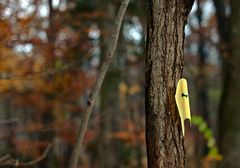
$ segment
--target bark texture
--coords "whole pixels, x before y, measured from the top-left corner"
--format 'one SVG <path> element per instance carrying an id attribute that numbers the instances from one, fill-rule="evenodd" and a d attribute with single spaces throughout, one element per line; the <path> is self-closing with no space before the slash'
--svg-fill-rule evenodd
<path id="1" fill-rule="evenodd" d="M 193 0 L 150 0 L 149 2 L 147 47 L 146 66 L 146 98 L 145 102 L 146 108 L 146 140 L 147 144 L 148 166 L 150 168 L 164 167 L 173 168 L 183 168 L 185 165 L 185 156 L 184 141 L 181 130 L 180 120 L 176 105 L 174 96 L 177 82 L 181 78 L 183 69 L 184 45 L 184 28 L 189 13 L 193 4 Z"/>
<path id="2" fill-rule="evenodd" d="M 228 45 L 230 46 L 229 50 L 229 54 L 223 55 L 222 63 L 223 74 L 224 78 L 222 99 L 221 102 L 219 117 L 219 130 L 220 128 L 219 136 L 220 152 L 223 156 L 223 160 L 221 163 L 221 168 L 233 168 L 240 167 L 240 162 L 239 158 L 240 154 L 240 142 L 239 144 L 240 136 L 240 121 L 239 123 L 240 115 L 240 94 L 239 96 L 240 90 L 240 51 L 239 47 L 240 41 L 240 9 L 239 11 L 240 1 L 238 0 L 231 0 L 231 15 L 229 19 L 230 24 L 228 28 L 230 31 L 228 35 L 229 41 Z M 221 38 L 224 39 L 224 36 Z M 228 41 L 224 41 L 227 43 Z"/>

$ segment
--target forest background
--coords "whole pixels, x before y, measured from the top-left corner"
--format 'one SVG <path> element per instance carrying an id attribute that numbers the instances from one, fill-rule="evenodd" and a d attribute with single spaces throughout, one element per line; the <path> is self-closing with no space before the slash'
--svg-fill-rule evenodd
<path id="1" fill-rule="evenodd" d="M 106 53 L 116 13 L 120 4 L 120 0 L 0 0 L 0 133 L 0 165 L 5 165 L 4 157 L 10 154 L 13 162 L 17 160 L 21 163 L 27 163 L 32 160 L 39 159 L 33 166 L 38 167 L 60 168 L 67 167 L 76 138 L 78 126 L 85 109 L 88 95 L 99 71 L 99 68 Z M 240 5 L 239 0 L 197 0 L 194 5 L 185 28 L 185 40 L 184 77 L 188 80 L 190 97 L 191 111 L 193 115 L 192 126 L 186 128 L 185 144 L 187 155 L 186 163 L 188 167 L 214 167 L 220 162 L 226 163 L 234 161 L 238 158 L 240 151 L 240 146 L 238 142 L 240 138 L 239 124 L 240 114 L 240 98 L 238 94 L 240 90 L 240 54 L 239 50 L 240 34 L 240 15 L 238 9 Z M 93 111 L 84 140 L 84 148 L 81 152 L 79 167 L 147 167 L 145 136 L 144 83 L 145 48 L 147 25 L 147 1 L 131 0 L 123 21 L 115 57 L 107 74 Z M 238 162 L 233 162 L 239 166 Z"/>

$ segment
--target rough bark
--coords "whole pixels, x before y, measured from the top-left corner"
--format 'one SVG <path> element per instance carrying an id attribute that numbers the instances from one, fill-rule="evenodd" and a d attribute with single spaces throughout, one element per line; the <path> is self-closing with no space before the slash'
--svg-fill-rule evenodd
<path id="1" fill-rule="evenodd" d="M 147 145 L 148 167 L 151 168 L 163 167 L 174 168 L 183 168 L 185 165 L 185 158 L 184 139 L 181 132 L 180 120 L 174 97 L 177 82 L 182 75 L 183 68 L 184 46 L 184 28 L 189 13 L 193 4 L 193 0 L 150 0 L 149 2 L 147 46 L 146 67 L 146 98 L 145 102 L 146 108 L 146 139 Z"/>
<path id="2" fill-rule="evenodd" d="M 240 1 L 238 0 L 231 0 L 231 12 L 229 30 L 230 28 L 229 39 L 230 39 L 229 46 L 230 46 L 229 50 L 229 54 L 223 56 L 223 71 L 224 79 L 223 92 L 220 109 L 219 118 L 219 136 L 220 152 L 223 156 L 223 160 L 221 164 L 221 167 L 235 168 L 240 166 L 240 162 L 239 158 L 240 154 L 240 142 L 239 144 L 240 136 L 240 121 L 239 123 L 240 115 L 240 95 L 239 97 L 240 89 L 240 74 L 239 76 L 240 68 L 240 52 L 239 48 L 240 40 L 240 9 L 239 11 Z"/>

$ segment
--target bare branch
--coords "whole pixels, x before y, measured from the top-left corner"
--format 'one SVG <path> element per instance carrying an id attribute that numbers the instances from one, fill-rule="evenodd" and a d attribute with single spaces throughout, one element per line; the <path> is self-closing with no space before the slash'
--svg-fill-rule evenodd
<path id="1" fill-rule="evenodd" d="M 69 166 L 69 168 L 77 168 L 78 160 L 83 140 L 86 130 L 88 124 L 89 118 L 92 112 L 95 100 L 101 87 L 107 71 L 110 64 L 114 56 L 114 55 L 116 48 L 122 22 L 125 13 L 129 2 L 129 0 L 122 0 L 119 10 L 117 14 L 113 29 L 112 35 L 110 40 L 106 55 L 100 69 L 98 78 L 97 79 L 93 88 L 92 92 L 89 97 L 85 113 L 84 113 L 81 121 L 81 125 L 77 136 L 77 141 L 74 147 L 71 158 Z"/>
<path id="2" fill-rule="evenodd" d="M 31 161 L 26 162 L 22 162 L 17 159 L 10 158 L 12 157 L 8 154 L 0 158 L 0 166 L 4 166 L 21 167 L 30 167 L 35 165 L 44 160 L 47 156 L 47 155 L 49 152 L 52 146 L 50 143 L 47 148 L 45 150 L 42 155 L 35 159 Z"/>
<path id="3" fill-rule="evenodd" d="M 10 155 L 8 154 L 4 155 L 4 156 L 0 158 L 0 163 L 2 163 L 9 159 L 10 159 Z"/>

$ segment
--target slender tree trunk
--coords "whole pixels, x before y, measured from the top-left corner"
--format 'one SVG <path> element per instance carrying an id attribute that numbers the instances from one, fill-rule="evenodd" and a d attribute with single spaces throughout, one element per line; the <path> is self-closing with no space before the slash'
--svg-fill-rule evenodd
<path id="1" fill-rule="evenodd" d="M 119 105 L 119 100 L 114 91 L 118 90 L 119 84 L 121 80 L 121 59 L 125 59 L 122 51 L 125 48 L 126 44 L 123 37 L 123 33 L 121 31 L 119 35 L 118 47 L 116 50 L 116 57 L 114 57 L 110 66 L 106 77 L 105 77 L 100 94 L 101 94 L 100 101 L 100 129 L 98 141 L 98 167 L 107 168 L 121 166 L 120 154 L 119 153 L 120 148 L 118 140 L 109 138 L 109 135 L 117 131 L 119 131 L 121 123 L 120 124 L 121 119 Z M 100 24 L 101 29 L 103 33 L 102 39 L 102 46 L 101 50 L 102 56 L 102 60 L 104 60 L 104 55 L 106 55 L 106 46 L 109 42 L 109 37 L 103 32 L 110 32 L 114 18 L 113 16 L 116 14 L 117 6 L 120 5 L 108 0 L 103 0 L 98 3 L 101 5 L 102 10 L 108 12 L 108 17 L 104 20 L 101 19 Z"/>
<path id="2" fill-rule="evenodd" d="M 230 25 L 229 27 L 230 31 L 229 35 L 230 42 L 228 43 L 230 47 L 229 49 L 230 53 L 223 56 L 223 71 L 224 79 L 223 92 L 219 116 L 219 124 L 220 130 L 219 135 L 220 151 L 223 156 L 223 160 L 221 166 L 221 167 L 234 168 L 240 166 L 240 162 L 239 158 L 240 154 L 240 142 L 239 144 L 240 136 L 240 121 L 239 123 L 240 115 L 240 94 L 239 96 L 240 90 L 240 74 L 239 76 L 240 68 L 240 52 L 239 48 L 240 40 L 240 9 L 239 11 L 240 1 L 238 0 L 231 0 L 231 10 Z"/>
<path id="3" fill-rule="evenodd" d="M 116 93 L 112 91 L 119 89 L 118 88 L 118 86 L 120 79 L 119 75 L 121 74 L 119 72 L 116 68 L 115 70 L 111 67 L 107 76 L 106 77 L 102 87 L 101 94 L 101 124 L 100 123 L 101 129 L 101 138 L 98 139 L 101 143 L 99 149 L 100 156 L 99 157 L 101 158 L 99 167 L 105 168 L 116 167 L 114 166 L 121 164 L 117 162 L 118 160 L 118 153 L 115 148 L 116 148 L 116 139 L 115 141 L 110 139 L 108 135 L 114 132 L 114 128 L 119 126 L 117 121 L 113 119 L 116 118 L 115 115 L 119 116 L 118 111 L 118 100 L 116 97 Z M 114 120 L 115 122 L 115 126 L 113 124 Z"/>
<path id="4" fill-rule="evenodd" d="M 92 112 L 93 106 L 96 100 L 96 99 L 101 87 L 107 71 L 112 60 L 116 49 L 117 43 L 119 36 L 120 30 L 125 12 L 129 3 L 129 0 L 123 0 L 118 11 L 115 22 L 113 28 L 113 30 L 111 38 L 109 42 L 109 45 L 107 50 L 105 59 L 102 64 L 99 71 L 99 75 L 93 87 L 93 89 L 88 99 L 87 107 L 85 112 L 81 121 L 81 125 L 79 131 L 78 130 L 77 140 L 73 150 L 69 166 L 69 168 L 77 168 L 79 155 L 82 145 L 83 140 L 87 127 L 90 116 Z"/>
<path id="5" fill-rule="evenodd" d="M 46 52 L 45 59 L 45 65 L 50 68 L 52 68 L 54 64 L 54 60 L 55 56 L 54 51 L 54 46 L 56 35 L 56 28 L 54 22 L 55 13 L 53 9 L 52 2 L 52 0 L 48 0 L 49 14 L 49 19 L 48 17 L 49 25 L 49 26 L 47 30 L 47 34 L 48 42 L 46 48 L 47 54 Z M 55 118 L 54 114 L 52 113 L 52 109 L 46 108 L 45 107 L 43 112 L 42 110 L 42 114 L 41 119 L 39 117 L 38 119 L 42 124 L 47 125 L 54 122 Z M 50 131 L 48 132 L 40 132 L 38 135 L 38 139 L 43 142 L 45 141 L 50 142 L 51 142 L 54 136 L 55 132 L 54 131 Z M 54 158 L 54 154 L 51 150 L 46 159 L 46 162 L 43 162 L 39 163 L 39 166 L 42 167 L 48 167 L 50 162 L 50 159 L 53 164 L 56 163 L 56 160 L 52 158 Z M 45 95 L 45 99 L 48 101 L 50 101 L 53 99 L 48 96 L 50 95 Z M 41 147 L 40 146 L 39 151 L 42 152 L 45 150 L 45 147 Z"/>
<path id="6" fill-rule="evenodd" d="M 197 92 L 197 102 L 196 100 L 197 106 L 197 114 L 202 116 L 209 125 L 209 119 L 208 102 L 208 94 L 207 73 L 206 67 L 207 63 L 206 60 L 208 56 L 208 53 L 204 50 L 205 46 L 205 42 L 204 35 L 202 29 L 203 29 L 202 24 L 202 15 L 203 13 L 201 5 L 201 0 L 197 0 L 197 5 L 198 7 L 196 12 L 199 26 L 198 31 L 199 40 L 198 43 L 198 55 L 199 59 L 198 64 L 198 75 L 196 80 Z M 205 142 L 203 138 L 203 136 L 199 136 L 197 135 L 195 141 L 196 139 L 196 147 L 195 145 L 196 151 L 196 163 L 196 167 L 200 168 L 204 165 L 200 164 L 202 163 L 201 158 L 207 154 L 207 147 Z"/>
<path id="7" fill-rule="evenodd" d="M 116 82 L 111 78 L 114 77 L 112 66 L 110 66 L 109 69 L 108 76 L 105 77 L 105 81 L 103 82 L 102 89 L 100 92 L 100 110 L 99 114 L 100 118 L 100 130 L 97 141 L 98 145 L 97 161 L 98 165 L 99 168 L 107 168 L 111 167 L 112 162 L 114 154 L 112 156 L 112 152 L 110 146 L 110 140 L 108 137 L 111 131 L 111 125 L 112 113 L 114 110 L 113 108 L 116 103 L 116 99 L 114 99 L 112 94 L 110 93 L 117 88 L 116 87 L 116 86 L 118 82 Z M 104 35 L 104 32 L 109 32 L 111 29 L 113 19 L 114 20 L 113 16 L 115 15 L 114 4 L 108 1 L 104 0 L 99 2 L 101 9 L 108 13 L 109 18 L 100 21 L 100 28 L 102 33 L 101 44 L 101 60 L 104 61 L 104 56 L 106 55 L 106 51 L 109 38 L 107 35 Z M 114 101 L 114 105 L 112 106 L 108 106 L 108 105 L 113 103 L 110 101 Z"/>
<path id="8" fill-rule="evenodd" d="M 146 108 L 146 137 L 148 161 L 148 167 L 151 168 L 163 167 L 174 168 L 183 168 L 185 165 L 185 156 L 184 141 L 181 130 L 180 120 L 174 97 L 177 83 L 182 76 L 184 51 L 184 27 L 186 23 L 188 15 L 194 2 L 193 0 L 149 0 L 149 7 L 148 31 L 147 44 L 146 69 L 146 98 L 145 102 Z"/>
<path id="9" fill-rule="evenodd" d="M 209 122 L 208 105 L 208 91 L 207 93 L 208 88 L 207 84 L 206 63 L 207 65 L 206 60 L 208 56 L 206 52 L 204 51 L 205 41 L 203 32 L 200 30 L 203 29 L 202 24 L 202 10 L 200 4 L 200 0 L 198 0 L 198 4 L 197 15 L 199 26 L 199 41 L 198 48 L 199 62 L 198 66 L 199 72 L 197 81 L 198 93 L 198 108 L 200 115 L 202 115 L 207 122 Z"/>

